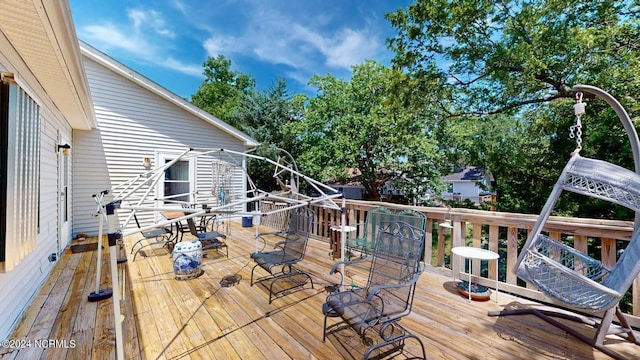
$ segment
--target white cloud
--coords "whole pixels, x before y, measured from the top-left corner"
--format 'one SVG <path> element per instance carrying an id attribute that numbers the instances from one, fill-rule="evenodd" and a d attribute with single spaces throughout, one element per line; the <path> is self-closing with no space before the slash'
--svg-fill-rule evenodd
<path id="1" fill-rule="evenodd" d="M 179 0 L 174 0 L 173 3 L 174 7 L 175 7 L 180 11 L 183 16 L 188 16 L 187 8 L 183 2 Z"/>
<path id="2" fill-rule="evenodd" d="M 164 19 L 160 13 L 154 10 L 138 8 L 136 9 L 127 9 L 127 16 L 132 22 L 136 33 L 146 32 L 146 28 L 150 28 L 158 35 L 171 39 L 176 37 L 175 33 L 167 25 Z"/>
<path id="3" fill-rule="evenodd" d="M 379 47 L 378 43 L 372 37 L 368 37 L 367 33 L 362 31 L 358 32 L 351 29 L 344 29 L 341 33 L 334 38 L 334 41 L 326 47 L 323 52 L 326 56 L 327 65 L 334 67 L 340 67 L 349 69 L 354 65 L 362 63 L 368 58 L 373 58 L 378 51 Z"/>
<path id="4" fill-rule="evenodd" d="M 186 64 L 169 55 L 163 54 L 168 49 L 172 49 L 172 43 L 176 37 L 176 33 L 168 26 L 161 13 L 154 10 L 138 8 L 126 10 L 128 22 L 123 24 L 116 24 L 109 22 L 99 23 L 85 26 L 79 29 L 80 37 L 97 47 L 107 50 L 123 50 L 134 57 L 137 61 L 142 61 L 173 70 L 195 77 L 202 77 L 202 64 Z"/>
<path id="5" fill-rule="evenodd" d="M 208 56 L 215 57 L 221 54 L 227 56 L 230 52 L 234 52 L 233 50 L 240 41 L 232 36 L 212 36 L 206 40 L 203 44 Z"/>
<path id="6" fill-rule="evenodd" d="M 78 29 L 81 37 L 98 48 L 114 50 L 111 54 L 117 54 L 119 50 L 126 53 L 131 60 L 142 61 L 178 71 L 189 76 L 202 76 L 202 62 L 195 64 L 186 63 L 180 51 L 189 48 L 181 42 L 199 40 L 207 56 L 215 57 L 221 54 L 232 60 L 234 67 L 252 66 L 245 59 L 250 58 L 263 63 L 285 65 L 293 80 L 305 84 L 312 75 L 331 73 L 338 76 L 349 74 L 353 65 L 360 64 L 367 59 L 377 59 L 385 49 L 379 31 L 379 24 L 372 13 L 352 15 L 353 6 L 339 6 L 329 9 L 324 5 L 309 3 L 297 3 L 265 2 L 261 0 L 220 0 L 204 6 L 196 6 L 184 0 L 169 0 L 169 8 L 153 7 L 139 7 L 127 9 L 125 18 L 122 23 L 101 21 Z M 203 56 L 198 54 L 196 61 Z"/>
<path id="7" fill-rule="evenodd" d="M 145 41 L 128 33 L 123 32 L 120 27 L 110 23 L 104 23 L 106 24 L 94 25 L 89 25 L 82 28 L 81 33 L 82 37 L 90 43 L 98 44 L 107 49 L 122 49 L 137 55 L 144 55 L 152 52 L 148 42 Z"/>
<path id="8" fill-rule="evenodd" d="M 172 57 L 168 57 L 161 65 L 167 68 L 170 68 L 182 73 L 196 77 L 203 77 L 203 69 L 202 65 L 186 64 Z"/>
<path id="9" fill-rule="evenodd" d="M 254 3 L 255 7 L 250 14 L 250 18 L 246 20 L 247 26 L 238 30 L 233 37 L 226 37 L 216 34 L 205 41 L 203 45 L 209 56 L 239 54 L 246 56 L 256 55 L 260 60 L 275 64 L 284 64 L 300 71 L 304 70 L 311 74 L 322 71 L 325 66 L 335 70 L 350 70 L 352 66 L 363 62 L 369 58 L 375 58 L 381 47 L 374 29 L 366 24 L 360 29 L 345 27 L 336 29 L 331 27 L 326 15 L 317 17 L 303 23 L 300 19 L 307 19 L 307 16 L 296 17 L 295 13 L 284 13 L 270 7 L 263 6 L 259 3 Z"/>

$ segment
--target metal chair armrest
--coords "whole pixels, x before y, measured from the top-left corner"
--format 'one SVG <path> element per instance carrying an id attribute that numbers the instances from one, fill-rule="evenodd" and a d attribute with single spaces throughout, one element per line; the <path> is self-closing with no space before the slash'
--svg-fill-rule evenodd
<path id="1" fill-rule="evenodd" d="M 364 258 L 360 258 L 355 260 L 351 260 L 341 261 L 335 262 L 331 269 L 329 273 L 330 275 L 334 274 L 337 270 L 338 266 L 339 266 L 343 264 L 348 266 L 357 263 L 368 261 L 372 259 L 372 255 L 369 255 Z"/>
<path id="2" fill-rule="evenodd" d="M 416 273 L 411 279 L 409 282 L 400 284 L 393 284 L 377 285 L 370 288 L 368 293 L 367 298 L 368 301 L 372 301 L 374 297 L 380 291 L 384 289 L 396 288 L 409 287 L 415 284 L 417 281 L 420 275 L 420 273 Z"/>

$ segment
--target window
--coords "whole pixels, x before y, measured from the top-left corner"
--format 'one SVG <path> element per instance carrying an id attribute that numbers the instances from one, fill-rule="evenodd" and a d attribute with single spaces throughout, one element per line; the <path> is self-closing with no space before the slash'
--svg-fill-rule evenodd
<path id="1" fill-rule="evenodd" d="M 193 188 L 192 183 L 193 176 L 192 171 L 194 165 L 192 160 L 178 160 L 168 168 L 165 170 L 163 186 L 163 190 L 161 196 L 164 200 L 164 204 L 178 203 L 176 204 L 192 203 L 191 189 Z M 170 162 L 174 159 L 169 158 L 165 156 L 162 156 L 165 164 Z"/>
<path id="2" fill-rule="evenodd" d="M 63 153 L 60 159 L 61 163 L 61 175 L 61 207 L 63 223 L 69 221 L 69 188 L 70 184 L 69 173 L 69 162 L 68 157 L 63 151 Z"/>
<path id="3" fill-rule="evenodd" d="M 0 84 L 0 126 L 1 130 L 0 145 L 0 186 L 7 190 L 0 193 L 0 260 L 3 264 L 5 270 L 11 270 L 28 254 L 36 247 L 39 222 L 40 182 L 40 107 L 23 90 L 13 83 L 11 76 L 4 75 Z"/>

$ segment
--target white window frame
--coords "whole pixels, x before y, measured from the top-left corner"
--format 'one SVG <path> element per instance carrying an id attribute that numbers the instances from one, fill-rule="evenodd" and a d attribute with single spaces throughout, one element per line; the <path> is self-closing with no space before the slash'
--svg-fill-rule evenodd
<path id="1" fill-rule="evenodd" d="M 196 182 L 196 159 L 192 157 L 178 160 L 188 162 L 189 169 L 188 170 L 189 195 L 187 200 L 190 204 L 195 202 L 195 194 L 194 194 Z M 180 153 L 174 152 L 156 152 L 156 163 L 160 166 L 164 165 L 167 162 L 175 159 L 179 157 Z M 164 189 L 165 179 L 164 181 L 164 174 L 162 178 L 157 184 L 156 193 L 158 199 L 162 199 L 164 196 Z M 171 202 L 166 203 L 162 200 L 159 200 L 159 206 L 169 205 L 170 207 Z M 175 207 L 179 208 L 181 204 L 175 203 Z"/>

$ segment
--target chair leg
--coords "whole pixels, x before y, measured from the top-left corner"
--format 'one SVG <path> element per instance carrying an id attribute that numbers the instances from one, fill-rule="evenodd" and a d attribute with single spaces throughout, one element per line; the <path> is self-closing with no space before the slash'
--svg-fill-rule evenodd
<path id="1" fill-rule="evenodd" d="M 628 338 L 627 340 L 632 342 L 636 344 L 640 344 L 640 339 L 637 338 L 632 328 L 629 324 L 626 317 L 625 316 L 622 312 L 619 307 L 616 307 L 616 315 L 620 322 L 621 326 L 621 327 L 627 334 Z"/>
<path id="2" fill-rule="evenodd" d="M 140 244 L 144 239 L 145 241 L 145 238 L 143 238 L 136 241 L 136 242 L 132 244 L 131 249 L 130 255 L 131 253 L 132 255 L 135 249 L 136 245 Z"/>
<path id="3" fill-rule="evenodd" d="M 259 266 L 260 265 L 256 265 L 252 268 L 251 275 L 250 286 L 253 286 L 254 282 L 253 283 L 254 276 L 254 272 L 255 268 Z"/>
<path id="4" fill-rule="evenodd" d="M 385 346 L 397 343 L 397 344 L 394 348 L 387 351 L 381 358 L 394 353 L 403 351 L 404 347 L 405 340 L 410 339 L 415 339 L 420 345 L 422 353 L 422 359 L 426 359 L 426 352 L 422 340 L 416 336 L 404 330 L 405 332 L 403 335 L 393 339 L 393 340 L 381 342 L 370 347 L 364 355 L 363 359 L 369 359 L 370 355 L 375 351 Z"/>
<path id="5" fill-rule="evenodd" d="M 615 313 L 615 308 L 611 308 L 605 312 L 602 319 L 600 323 L 597 327 L 596 335 L 593 340 L 594 344 L 602 346 L 605 338 L 608 332 L 608 330 L 612 322 L 614 313 Z"/>
<path id="6" fill-rule="evenodd" d="M 325 342 L 326 338 L 327 328 L 327 319 L 330 317 L 338 317 L 339 315 L 329 304 L 325 302 L 322 306 L 322 310 L 324 315 L 323 338 L 323 342 Z"/>
<path id="7" fill-rule="evenodd" d="M 322 342 L 324 343 L 326 339 L 326 335 L 327 321 L 328 316 L 326 313 L 324 316 L 323 336 Z"/>
<path id="8" fill-rule="evenodd" d="M 153 238 L 154 242 L 147 243 L 142 245 L 136 250 L 132 261 L 135 261 L 135 259 L 137 255 L 142 249 L 155 245 L 159 244 L 163 244 L 163 246 L 167 246 L 167 248 L 171 253 L 172 249 L 172 246 L 171 249 L 169 244 L 173 245 L 173 243 L 167 238 L 163 236 L 160 241 L 158 238 Z M 131 254 L 132 252 L 133 254 L 135 245 L 141 243 L 141 241 L 146 240 L 150 241 L 153 239 L 151 238 L 144 238 L 137 241 L 137 242 L 133 244 L 131 250 Z"/>

